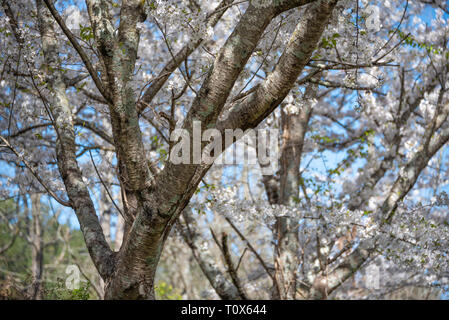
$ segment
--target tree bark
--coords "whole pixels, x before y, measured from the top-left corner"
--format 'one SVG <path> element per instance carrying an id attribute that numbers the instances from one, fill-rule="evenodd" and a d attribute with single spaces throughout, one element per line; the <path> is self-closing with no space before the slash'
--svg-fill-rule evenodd
<path id="1" fill-rule="evenodd" d="M 300 176 L 299 172 L 305 136 L 312 111 L 312 104 L 316 94 L 316 85 L 310 84 L 307 88 L 304 95 L 302 108 L 299 109 L 297 113 L 292 113 L 282 110 L 283 139 L 282 151 L 280 161 L 280 203 L 287 206 L 299 206 L 299 200 Z M 297 287 L 297 270 L 300 263 L 299 259 L 298 224 L 298 219 L 295 217 L 277 217 L 275 236 L 276 236 L 275 257 L 275 276 L 282 291 L 280 294 L 280 299 L 295 299 Z"/>
<path id="2" fill-rule="evenodd" d="M 43 262 L 44 256 L 44 245 L 43 240 L 42 221 L 41 206 L 40 202 L 41 196 L 40 194 L 30 194 L 31 202 L 31 214 L 32 218 L 30 227 L 31 253 L 31 269 L 32 283 L 31 287 L 30 294 L 31 299 L 36 300 L 40 300 L 43 298 L 42 291 Z"/>

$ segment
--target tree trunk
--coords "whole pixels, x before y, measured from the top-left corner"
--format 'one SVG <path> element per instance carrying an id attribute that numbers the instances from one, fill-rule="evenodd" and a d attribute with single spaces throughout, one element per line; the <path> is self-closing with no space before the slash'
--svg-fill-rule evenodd
<path id="1" fill-rule="evenodd" d="M 43 298 L 42 293 L 42 284 L 44 248 L 43 241 L 42 223 L 41 214 L 40 194 L 33 194 L 29 197 L 31 198 L 32 209 L 31 207 L 32 219 L 30 229 L 31 251 L 32 258 L 31 260 L 32 264 L 31 268 L 32 276 L 32 284 L 30 289 L 30 293 L 31 299 L 36 300 L 40 300 Z"/>
<path id="2" fill-rule="evenodd" d="M 312 111 L 312 101 L 315 96 L 316 90 L 315 85 L 309 85 L 306 90 L 303 100 L 303 105 L 295 112 L 288 111 L 287 107 L 282 109 L 283 143 L 280 164 L 280 200 L 281 204 L 291 206 L 299 206 L 300 173 L 299 172 L 305 135 L 307 131 L 309 121 Z M 279 299 L 295 299 L 297 286 L 296 279 L 296 275 L 300 262 L 298 257 L 299 253 L 298 230 L 298 219 L 295 217 L 279 217 L 276 222 L 275 270 L 275 276 L 279 285 L 281 290 Z"/>

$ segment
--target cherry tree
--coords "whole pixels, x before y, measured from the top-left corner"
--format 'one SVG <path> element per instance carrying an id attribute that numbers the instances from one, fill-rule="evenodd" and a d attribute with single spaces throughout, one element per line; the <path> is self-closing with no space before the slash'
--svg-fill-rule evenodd
<path id="1" fill-rule="evenodd" d="M 427 268 L 440 284 L 444 283 L 448 240 L 443 209 L 448 203 L 442 187 L 446 182 L 445 146 L 449 138 L 447 90 L 447 25 L 444 1 L 414 2 L 327 0 L 178 1 L 102 0 L 72 1 L 69 5 L 53 0 L 17 1 L 2 0 L 1 57 L 1 159 L 11 174 L 1 182 L 5 198 L 13 191 L 8 187 L 31 179 L 59 205 L 73 210 L 78 219 L 90 256 L 104 283 L 105 299 L 154 299 L 155 274 L 165 242 L 174 229 L 184 239 L 216 293 L 223 298 L 251 298 L 238 275 L 227 233 L 214 236 L 230 276 L 198 245 L 207 239 L 192 208 L 222 217 L 268 275 L 270 296 L 278 299 L 326 298 L 338 291 L 346 281 L 370 262 L 385 256 L 411 268 Z M 261 191 L 257 199 L 243 199 L 237 190 L 225 188 L 221 179 L 211 177 L 219 168 L 208 162 L 173 163 L 170 159 L 177 142 L 170 138 L 178 128 L 194 137 L 196 123 L 223 136 L 228 130 L 262 128 L 281 129 L 279 172 L 259 177 Z M 264 222 L 264 230 L 273 263 L 267 262 L 239 228 L 240 219 Z M 114 249 L 109 236 L 111 211 L 118 216 L 118 221 Z M 433 11 L 431 24 L 422 20 L 424 9 Z M 329 153 L 338 163 L 329 169 Z M 200 152 L 207 147 L 207 141 L 200 141 Z M 320 161 L 325 170 L 311 168 Z M 418 274 L 428 283 L 428 275 Z"/>
<path id="2" fill-rule="evenodd" d="M 445 209 L 448 199 L 444 189 L 447 179 L 442 171 L 446 164 L 444 146 L 447 141 L 445 130 L 447 115 L 445 98 L 447 75 L 447 23 L 440 12 L 431 25 L 439 27 L 431 33 L 432 44 L 426 43 L 430 31 L 416 20 L 423 6 L 411 7 L 406 3 L 397 9 L 397 21 L 393 21 L 386 42 L 392 42 L 391 34 L 398 34 L 398 42 L 388 49 L 388 60 L 398 62 L 378 68 L 372 66 L 387 44 L 381 40 L 376 46 L 374 39 L 361 28 L 359 41 L 365 48 L 351 53 L 339 40 L 329 45 L 331 50 L 317 53 L 317 60 L 345 64 L 340 72 L 325 73 L 309 79 L 305 91 L 296 93 L 293 88 L 279 112 L 277 125 L 284 130 L 278 175 L 260 177 L 267 197 L 242 199 L 240 188 L 220 189 L 206 202 L 209 209 L 224 216 L 240 244 L 239 253 L 253 251 L 252 263 L 263 267 L 274 286 L 274 293 L 267 284 L 254 286 L 246 275 L 246 285 L 256 296 L 263 289 L 268 290 L 268 296 L 302 299 L 336 297 L 354 297 L 354 286 L 348 286 L 348 279 L 364 279 L 365 284 L 358 283 L 358 297 L 380 297 L 405 286 L 444 288 L 447 283 L 447 266 L 446 255 L 447 225 Z M 232 275 L 233 266 L 226 262 L 225 268 L 209 268 L 219 259 L 202 256 L 200 246 L 208 242 L 192 226 L 194 219 L 187 217 L 183 234 L 218 295 L 225 298 L 233 291 L 234 297 L 244 298 L 241 280 L 236 281 Z M 334 154 L 343 150 L 346 154 L 337 165 L 325 160 L 331 150 Z M 245 235 L 242 230 L 259 226 L 263 220 L 267 233 Z M 410 18 L 416 25 L 410 34 L 402 33 L 401 27 Z M 343 63 L 352 53 L 363 67 L 351 71 L 355 65 Z M 315 159 L 324 164 L 324 172 L 310 168 Z M 227 269 L 232 281 L 216 277 L 215 273 L 225 274 L 222 269 Z M 225 245 L 215 241 L 226 258 Z M 378 281 L 371 279 L 373 273 L 366 275 L 370 267 Z M 338 39 L 343 32 L 339 30 L 332 38 Z M 260 252 L 266 252 L 268 257 L 261 257 Z M 407 196 L 411 190 L 414 197 Z M 318 84 L 321 90 L 313 89 Z"/>

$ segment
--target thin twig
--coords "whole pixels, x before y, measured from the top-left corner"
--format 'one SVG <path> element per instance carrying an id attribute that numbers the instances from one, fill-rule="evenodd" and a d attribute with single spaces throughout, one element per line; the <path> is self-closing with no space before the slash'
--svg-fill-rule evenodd
<path id="1" fill-rule="evenodd" d="M 115 202 L 110 192 L 102 178 L 97 168 L 92 155 L 91 150 L 89 150 L 90 158 L 98 177 L 100 180 L 108 195 L 113 204 L 118 211 L 123 218 L 125 216 Z"/>

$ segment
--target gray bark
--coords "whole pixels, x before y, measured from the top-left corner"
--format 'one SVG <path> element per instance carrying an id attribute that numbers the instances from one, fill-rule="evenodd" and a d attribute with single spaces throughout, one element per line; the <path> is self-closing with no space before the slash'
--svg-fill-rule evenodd
<path id="1" fill-rule="evenodd" d="M 240 300 L 240 295 L 235 285 L 229 281 L 218 267 L 214 257 L 209 254 L 208 250 L 202 250 L 199 248 L 202 238 L 197 229 L 195 223 L 188 210 L 184 210 L 182 216 L 185 223 L 185 227 L 180 228 L 182 236 L 187 244 L 190 248 L 195 259 L 199 265 L 203 273 L 220 298 L 227 300 Z"/>
<path id="2" fill-rule="evenodd" d="M 316 85 L 309 85 L 306 90 L 303 106 L 300 110 L 298 114 L 292 114 L 282 113 L 283 131 L 283 144 L 280 162 L 280 200 L 283 205 L 295 206 L 299 205 L 300 172 L 299 172 L 305 136 L 308 129 L 308 124 L 312 111 L 311 99 L 315 98 L 316 94 Z M 275 275 L 281 290 L 280 299 L 295 299 L 297 287 L 297 270 L 300 264 L 299 255 L 298 228 L 298 220 L 294 217 L 279 217 L 276 224 Z"/>
<path id="3" fill-rule="evenodd" d="M 42 223 L 41 206 L 40 202 L 41 196 L 40 194 L 30 194 L 31 202 L 31 214 L 32 218 L 30 224 L 31 263 L 31 270 L 32 282 L 30 290 L 30 298 L 34 300 L 39 300 L 43 299 L 42 290 L 43 263 L 44 253 L 43 232 L 42 227 Z"/>

